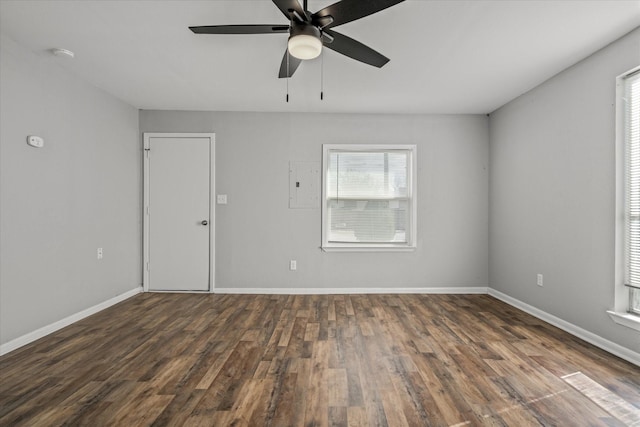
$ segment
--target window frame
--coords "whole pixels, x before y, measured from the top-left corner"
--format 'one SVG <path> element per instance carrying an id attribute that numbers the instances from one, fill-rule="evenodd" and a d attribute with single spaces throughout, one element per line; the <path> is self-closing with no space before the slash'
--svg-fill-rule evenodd
<path id="1" fill-rule="evenodd" d="M 640 331 L 640 315 L 630 312 L 631 292 L 627 284 L 627 264 L 628 260 L 627 247 L 627 223 L 628 210 L 626 193 L 627 189 L 627 150 L 626 119 L 627 105 L 625 96 L 626 80 L 640 72 L 640 65 L 622 74 L 616 78 L 616 200 L 615 258 L 614 309 L 606 311 L 613 321 L 618 324 L 636 330 Z"/>
<path id="2" fill-rule="evenodd" d="M 321 218 L 322 238 L 321 249 L 326 252 L 336 251 L 351 252 L 379 252 L 414 251 L 417 246 L 417 146 L 406 144 L 323 144 L 322 183 L 322 207 Z M 328 186 L 328 173 L 330 154 L 337 151 L 352 152 L 408 151 L 408 165 L 407 179 L 408 221 L 409 229 L 406 235 L 407 242 L 397 243 L 369 243 L 347 242 L 329 242 L 329 228 Z"/>

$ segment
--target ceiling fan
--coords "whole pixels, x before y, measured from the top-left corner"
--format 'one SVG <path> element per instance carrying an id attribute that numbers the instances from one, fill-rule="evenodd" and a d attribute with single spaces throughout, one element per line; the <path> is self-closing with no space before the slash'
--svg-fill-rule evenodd
<path id="1" fill-rule="evenodd" d="M 301 6 L 298 0 L 272 0 L 289 21 L 289 24 L 283 25 L 278 24 L 268 25 L 229 25 L 195 26 L 189 27 L 192 32 L 198 34 L 251 34 L 274 33 L 289 33 L 288 46 L 281 63 L 279 74 L 279 78 L 290 78 L 303 60 L 313 59 L 319 56 L 323 46 L 356 60 L 380 68 L 388 62 L 388 58 L 365 45 L 351 38 L 332 30 L 331 28 L 356 20 L 380 11 L 399 3 L 405 0 L 341 0 L 312 14 L 307 9 L 307 0 Z"/>

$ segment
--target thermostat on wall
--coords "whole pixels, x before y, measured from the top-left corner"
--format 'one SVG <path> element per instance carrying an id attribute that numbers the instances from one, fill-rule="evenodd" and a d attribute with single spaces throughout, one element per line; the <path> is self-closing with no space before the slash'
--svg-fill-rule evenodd
<path id="1" fill-rule="evenodd" d="M 36 148 L 42 148 L 44 144 L 44 139 L 38 136 L 29 136 L 28 135 L 27 140 L 28 145 L 29 145 Z"/>

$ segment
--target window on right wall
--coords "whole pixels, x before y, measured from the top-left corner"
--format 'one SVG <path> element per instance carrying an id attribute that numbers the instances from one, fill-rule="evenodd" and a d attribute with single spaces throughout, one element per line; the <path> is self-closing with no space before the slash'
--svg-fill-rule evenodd
<path id="1" fill-rule="evenodd" d="M 622 300 L 628 293 L 627 311 L 634 315 L 640 316 L 640 69 L 636 69 L 619 78 L 619 107 L 621 111 L 619 118 L 622 122 L 619 127 L 620 136 L 624 145 L 624 240 L 625 244 L 624 253 L 624 284 L 627 289 L 622 292 Z"/>

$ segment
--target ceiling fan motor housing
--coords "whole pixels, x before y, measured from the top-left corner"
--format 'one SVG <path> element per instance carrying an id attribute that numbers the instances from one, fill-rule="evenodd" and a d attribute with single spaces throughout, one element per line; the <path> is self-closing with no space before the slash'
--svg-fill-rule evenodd
<path id="1" fill-rule="evenodd" d="M 320 30 L 315 26 L 310 24 L 293 22 L 290 31 L 290 36 L 288 42 L 288 49 L 290 54 L 296 58 L 306 60 L 315 58 L 320 55 L 322 48 L 322 35 Z"/>

